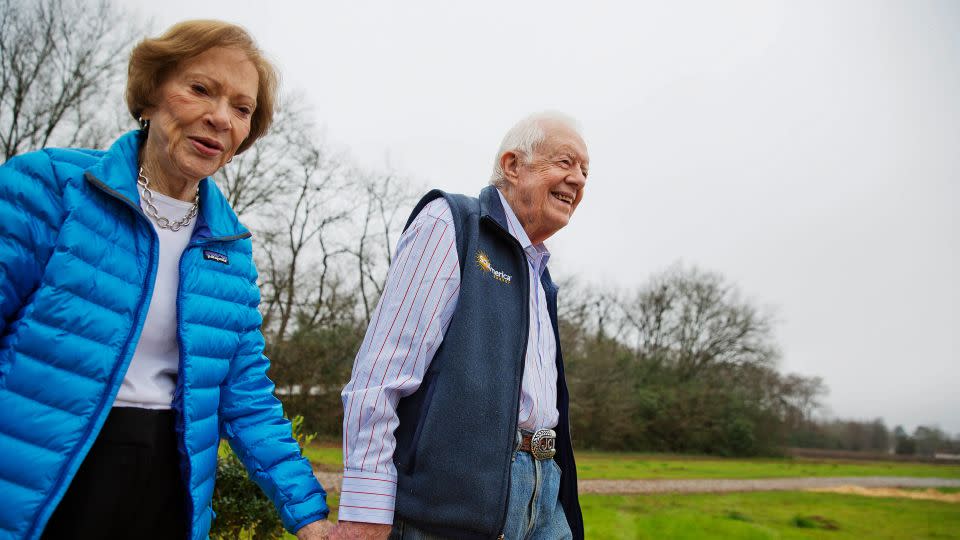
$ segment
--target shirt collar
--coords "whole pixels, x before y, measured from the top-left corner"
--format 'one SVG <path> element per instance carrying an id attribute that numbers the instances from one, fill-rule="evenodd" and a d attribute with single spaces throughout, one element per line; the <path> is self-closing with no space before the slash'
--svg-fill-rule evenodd
<path id="1" fill-rule="evenodd" d="M 520 244 L 524 251 L 528 259 L 534 266 L 539 276 L 544 270 L 550 257 L 550 253 L 543 242 L 533 245 L 507 200 L 498 188 L 497 193 L 503 206 L 509 232 Z"/>

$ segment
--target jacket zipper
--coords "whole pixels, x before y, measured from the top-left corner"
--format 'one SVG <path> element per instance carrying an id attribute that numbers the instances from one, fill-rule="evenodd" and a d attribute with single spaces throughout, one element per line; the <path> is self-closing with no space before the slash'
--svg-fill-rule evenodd
<path id="1" fill-rule="evenodd" d="M 176 332 L 178 344 L 178 370 L 177 387 L 174 394 L 179 395 L 180 414 L 178 419 L 180 434 L 177 438 L 177 444 L 184 461 L 182 472 L 187 501 L 187 520 L 188 528 L 187 535 L 188 540 L 192 537 L 194 515 L 196 511 L 190 487 L 190 480 L 192 476 L 192 466 L 186 443 L 186 431 L 187 427 L 186 414 L 186 404 L 185 366 L 182 334 L 181 336 L 183 260 L 187 250 L 196 245 L 191 241 L 181 254 L 178 263 L 178 280 L 176 304 Z"/>
<path id="2" fill-rule="evenodd" d="M 158 238 L 151 224 L 149 228 L 151 235 L 150 257 L 147 278 L 140 299 L 140 307 L 139 311 L 125 343 L 125 347 L 121 359 L 128 356 L 132 358 L 130 347 L 134 333 L 141 329 L 151 300 L 157 270 Z M 131 208 L 135 214 L 150 224 L 140 208 L 125 196 L 117 192 L 89 173 L 84 176 L 96 187 L 101 191 Z M 97 407 L 97 415 L 102 414 L 108 395 L 104 392 Z M 87 441 L 94 425 L 91 421 L 86 428 L 81 440 Z M 116 369 L 112 374 L 110 381 L 110 387 L 114 386 L 120 370 Z M 55 483 L 60 484 L 66 471 L 69 467 L 65 467 Z M 30 529 L 35 528 L 41 513 L 38 513 Z M 78 457 L 75 453 L 71 461 Z M 50 502 L 48 497 L 44 505 Z M 129 365 L 129 358 L 125 364 Z"/>
<path id="3" fill-rule="evenodd" d="M 186 436 L 187 424 L 185 404 L 186 400 L 185 371 L 184 349 L 181 331 L 182 324 L 182 306 L 183 292 L 184 258 L 188 250 L 210 243 L 218 241 L 229 241 L 249 237 L 250 233 L 226 237 L 192 239 L 181 254 L 178 263 L 178 283 L 176 305 L 176 329 L 178 344 L 179 364 L 176 394 L 180 395 L 180 403 L 179 426 L 181 435 L 176 439 L 184 460 L 185 489 L 187 498 L 188 540 L 191 536 L 196 509 L 192 493 L 189 487 L 192 474 L 192 466 L 189 453 L 186 444 Z"/>

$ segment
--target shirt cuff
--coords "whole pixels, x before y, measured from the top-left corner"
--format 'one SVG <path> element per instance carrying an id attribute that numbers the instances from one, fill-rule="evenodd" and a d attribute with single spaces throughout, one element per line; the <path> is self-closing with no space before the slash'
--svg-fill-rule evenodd
<path id="1" fill-rule="evenodd" d="M 338 520 L 372 523 L 387 524 L 393 524 L 397 482 L 396 475 L 353 470 L 346 470 L 343 477 L 338 514 Z"/>

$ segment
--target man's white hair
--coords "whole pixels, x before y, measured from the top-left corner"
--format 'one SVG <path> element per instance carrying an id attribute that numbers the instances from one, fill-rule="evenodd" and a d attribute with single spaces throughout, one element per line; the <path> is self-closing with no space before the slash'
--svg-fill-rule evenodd
<path id="1" fill-rule="evenodd" d="M 521 120 L 510 129 L 505 136 L 495 157 L 490 184 L 502 188 L 505 182 L 504 172 L 501 165 L 501 158 L 505 152 L 516 152 L 524 163 L 529 163 L 534 153 L 546 138 L 546 132 L 542 124 L 553 122 L 559 123 L 567 127 L 582 137 L 579 123 L 568 115 L 555 111 L 544 111 L 529 115 Z"/>

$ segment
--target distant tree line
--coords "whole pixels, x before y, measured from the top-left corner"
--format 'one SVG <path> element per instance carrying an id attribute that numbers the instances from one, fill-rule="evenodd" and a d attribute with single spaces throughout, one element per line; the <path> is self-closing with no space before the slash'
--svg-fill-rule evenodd
<path id="1" fill-rule="evenodd" d="M 903 426 L 897 426 L 891 431 L 881 418 L 870 421 L 835 420 L 810 420 L 792 430 L 787 441 L 788 445 L 794 447 L 882 453 L 892 453 L 897 455 L 931 457 L 937 454 L 949 454 L 960 455 L 960 434 L 952 436 L 936 426 L 918 426 L 911 435 Z"/>
<path id="2" fill-rule="evenodd" d="M 893 432 L 893 438 L 894 450 L 896 454 L 907 455 L 933 456 L 937 454 L 945 454 L 960 455 L 960 433 L 952 437 L 936 426 L 917 426 L 912 435 L 908 435 L 902 426 L 897 426 Z"/>

